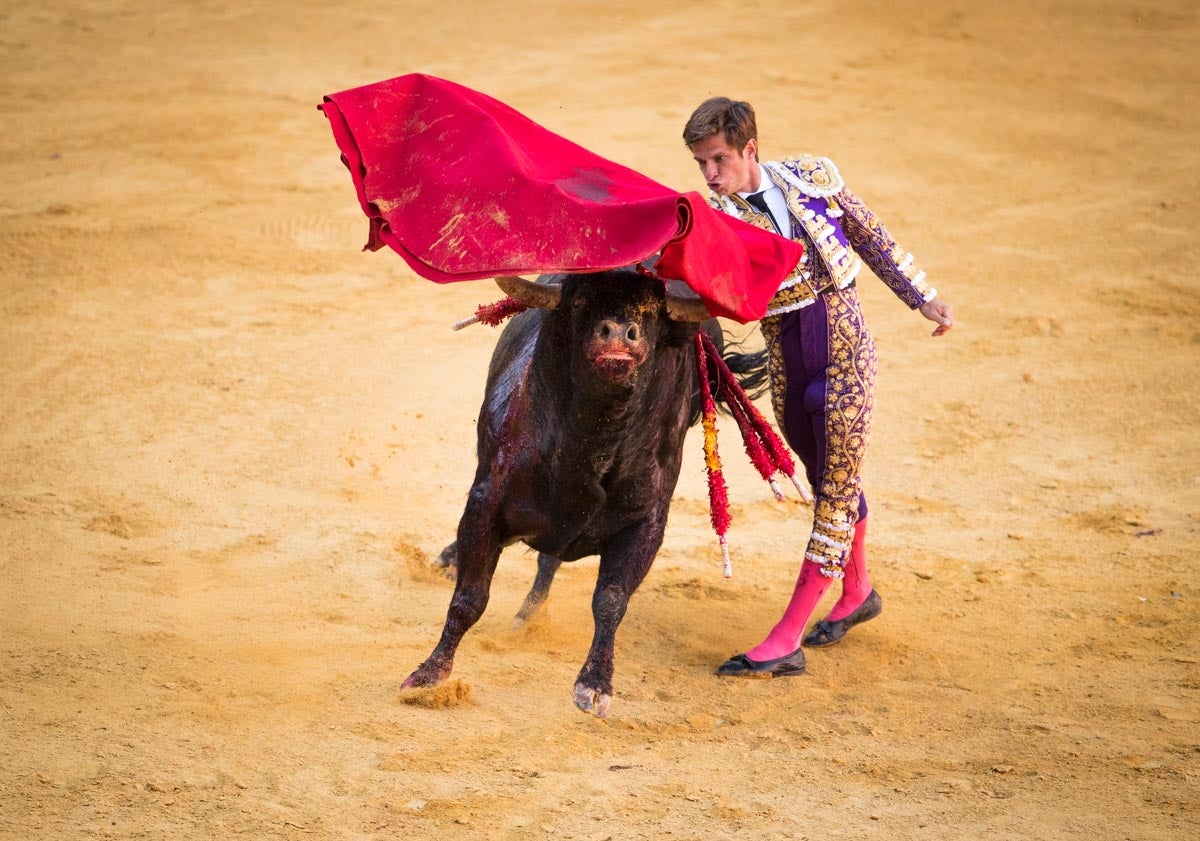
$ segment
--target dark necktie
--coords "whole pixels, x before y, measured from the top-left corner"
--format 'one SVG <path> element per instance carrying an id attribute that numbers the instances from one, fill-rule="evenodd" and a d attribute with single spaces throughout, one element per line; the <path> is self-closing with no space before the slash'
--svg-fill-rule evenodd
<path id="1" fill-rule="evenodd" d="M 765 197 L 764 190 L 744 197 L 747 202 L 756 209 L 765 214 L 770 221 L 776 232 L 780 233 L 779 226 L 768 206 Z"/>

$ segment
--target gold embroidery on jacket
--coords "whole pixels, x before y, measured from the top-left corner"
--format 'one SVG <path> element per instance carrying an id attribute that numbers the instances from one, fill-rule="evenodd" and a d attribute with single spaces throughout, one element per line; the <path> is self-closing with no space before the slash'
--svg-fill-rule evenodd
<path id="1" fill-rule="evenodd" d="M 783 191 L 787 208 L 794 221 L 793 228 L 797 224 L 804 230 L 809 250 L 816 252 L 837 287 L 846 286 L 857 274 L 861 266 L 859 257 L 840 243 L 836 237 L 836 228 L 823 214 L 819 214 L 804 205 L 804 196 L 798 188 L 782 180 L 768 169 L 774 183 Z"/>

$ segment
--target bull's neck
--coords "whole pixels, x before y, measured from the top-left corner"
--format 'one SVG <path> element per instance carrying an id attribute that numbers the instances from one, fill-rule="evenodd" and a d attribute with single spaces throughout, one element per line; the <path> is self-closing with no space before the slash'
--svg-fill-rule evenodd
<path id="1" fill-rule="evenodd" d="M 643 378 L 648 378 L 652 371 L 642 371 L 637 382 L 629 388 L 587 388 L 572 379 L 566 393 L 556 393 L 552 399 L 558 416 L 562 421 L 562 431 L 573 440 L 577 439 L 597 443 L 607 440 L 619 441 L 628 436 L 629 429 L 643 413 L 638 410 L 647 400 L 650 390 Z"/>
<path id="2" fill-rule="evenodd" d="M 568 369 L 560 368 L 549 376 L 542 377 L 535 387 L 534 402 L 546 408 L 545 429 L 548 437 L 542 442 L 546 455 L 564 470 L 555 472 L 560 476 L 576 476 L 583 482 L 594 481 L 607 472 L 619 447 L 630 444 L 630 439 L 646 433 L 646 405 L 653 397 L 654 365 L 650 364 L 639 375 L 639 379 L 628 389 L 589 388 L 578 382 Z"/>

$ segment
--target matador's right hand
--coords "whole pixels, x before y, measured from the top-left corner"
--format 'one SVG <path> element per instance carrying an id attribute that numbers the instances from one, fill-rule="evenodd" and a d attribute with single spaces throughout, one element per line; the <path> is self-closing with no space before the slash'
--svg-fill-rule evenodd
<path id="1" fill-rule="evenodd" d="M 953 312 L 951 307 L 939 298 L 935 298 L 923 304 L 919 309 L 922 315 L 926 318 L 939 324 L 931 334 L 935 337 L 943 335 L 950 330 L 953 325 Z"/>

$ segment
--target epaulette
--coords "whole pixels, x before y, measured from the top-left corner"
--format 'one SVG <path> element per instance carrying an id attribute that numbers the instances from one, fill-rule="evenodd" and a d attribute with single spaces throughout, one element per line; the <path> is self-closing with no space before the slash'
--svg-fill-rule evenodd
<path id="1" fill-rule="evenodd" d="M 806 195 L 815 198 L 826 198 L 840 192 L 844 187 L 844 181 L 835 164 L 828 158 L 805 154 L 795 157 L 786 157 L 781 160 L 782 165 L 794 178 L 787 179 Z"/>

